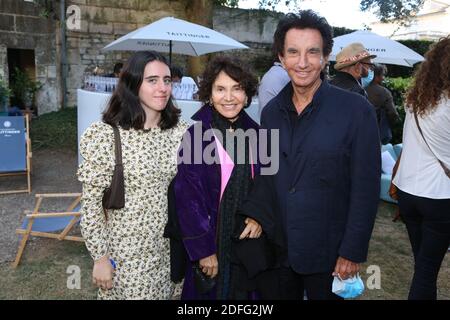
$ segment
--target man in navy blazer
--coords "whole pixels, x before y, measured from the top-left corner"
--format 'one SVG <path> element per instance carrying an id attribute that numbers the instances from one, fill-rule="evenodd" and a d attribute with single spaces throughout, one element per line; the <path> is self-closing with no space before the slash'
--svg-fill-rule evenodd
<path id="1" fill-rule="evenodd" d="M 280 270 L 281 299 L 302 299 L 305 289 L 309 299 L 340 299 L 332 291 L 333 275 L 339 275 L 343 280 L 359 272 L 359 265 L 367 260 L 368 247 L 377 211 L 380 182 L 380 149 L 375 111 L 364 97 L 338 88 L 329 84 L 323 75 L 333 43 L 331 28 L 325 19 L 308 10 L 286 16 L 274 35 L 274 47 L 277 51 L 281 62 L 291 78 L 291 82 L 264 108 L 261 119 L 262 129 L 279 130 L 279 153 L 271 156 L 279 159 L 279 171 L 273 175 L 262 176 L 256 181 L 249 199 L 242 209 L 243 213 L 258 221 L 269 238 L 281 247 Z"/>

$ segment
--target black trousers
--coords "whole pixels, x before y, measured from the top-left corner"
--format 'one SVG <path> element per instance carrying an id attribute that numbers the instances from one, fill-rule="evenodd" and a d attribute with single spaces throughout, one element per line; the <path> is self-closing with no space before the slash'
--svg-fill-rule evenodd
<path id="1" fill-rule="evenodd" d="M 333 277 L 332 275 L 333 269 L 326 273 L 310 274 L 302 274 L 296 273 L 291 267 L 283 267 L 280 272 L 280 277 L 281 299 L 286 300 L 303 300 L 305 291 L 308 300 L 343 300 L 342 298 L 332 293 L 332 287 Z"/>
<path id="2" fill-rule="evenodd" d="M 437 278 L 444 257 L 449 247 L 450 241 L 450 199 L 432 199 L 415 196 L 399 190 L 399 204 L 401 217 L 405 223 L 415 260 L 414 273 L 408 298 L 411 300 L 435 300 L 437 297 Z"/>

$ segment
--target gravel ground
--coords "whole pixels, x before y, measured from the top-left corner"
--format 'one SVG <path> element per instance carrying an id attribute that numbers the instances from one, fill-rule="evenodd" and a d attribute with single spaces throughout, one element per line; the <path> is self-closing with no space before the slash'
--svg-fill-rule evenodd
<path id="1" fill-rule="evenodd" d="M 17 250 L 19 237 L 15 234 L 15 230 L 19 227 L 23 219 L 23 215 L 24 210 L 33 210 L 35 199 L 35 194 L 40 193 L 54 193 L 69 192 L 67 193 L 81 192 L 81 184 L 76 180 L 77 160 L 77 156 L 75 152 L 67 151 L 41 150 L 33 152 L 32 165 L 32 175 L 31 179 L 32 189 L 31 195 L 26 193 L 7 195 L 0 195 L 0 263 L 13 261 Z M 16 188 L 22 188 L 26 183 L 26 179 L 23 175 L 19 177 L 0 177 L 0 190 L 6 190 Z M 42 208 L 49 211 L 64 210 L 70 204 L 70 200 L 44 200 Z"/>

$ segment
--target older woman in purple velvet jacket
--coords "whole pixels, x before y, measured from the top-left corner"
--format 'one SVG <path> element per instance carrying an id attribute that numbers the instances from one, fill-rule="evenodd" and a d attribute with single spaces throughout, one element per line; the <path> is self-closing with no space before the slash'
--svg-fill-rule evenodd
<path id="1" fill-rule="evenodd" d="M 238 270 L 234 262 L 233 248 L 236 240 L 247 238 L 258 238 L 262 232 L 261 226 L 254 219 L 243 217 L 237 213 L 251 186 L 252 180 L 259 173 L 260 167 L 257 162 L 257 140 L 258 124 L 253 121 L 243 109 L 248 106 L 256 92 L 257 80 L 238 60 L 225 57 L 218 57 L 210 62 L 203 75 L 199 90 L 199 97 L 206 104 L 191 118 L 197 122 L 187 130 L 183 140 L 175 184 L 176 206 L 182 238 L 189 258 L 182 295 L 182 299 L 248 299 L 248 293 L 237 288 Z M 198 266 L 205 275 L 215 279 L 215 287 L 208 292 L 201 294 L 195 285 L 193 266 Z"/>

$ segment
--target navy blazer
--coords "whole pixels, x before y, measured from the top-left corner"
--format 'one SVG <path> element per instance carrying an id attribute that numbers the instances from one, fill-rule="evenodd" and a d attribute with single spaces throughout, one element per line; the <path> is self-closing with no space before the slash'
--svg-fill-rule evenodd
<path id="1" fill-rule="evenodd" d="M 339 255 L 358 264 L 364 262 L 367 257 L 368 247 L 378 207 L 381 169 L 381 159 L 376 116 L 373 108 L 364 97 L 335 87 L 324 80 L 312 99 L 312 111 L 308 116 L 311 124 L 304 128 L 292 132 L 287 105 L 292 103 L 293 88 L 290 82 L 264 109 L 261 118 L 261 129 L 279 129 L 279 169 L 276 174 L 269 176 L 260 176 L 256 181 L 253 191 L 243 208 L 243 212 L 259 221 L 270 238 L 286 249 L 290 266 L 299 273 L 331 272 L 334 268 Z M 267 214 L 267 208 L 275 208 L 271 216 Z"/>

